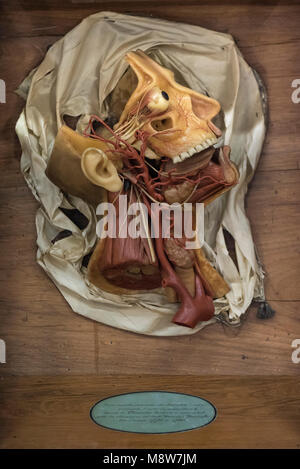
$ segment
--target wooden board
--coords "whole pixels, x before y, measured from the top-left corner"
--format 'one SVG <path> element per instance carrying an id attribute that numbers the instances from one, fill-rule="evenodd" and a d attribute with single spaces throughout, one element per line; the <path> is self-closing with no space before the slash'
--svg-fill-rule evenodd
<path id="1" fill-rule="evenodd" d="M 259 447 L 265 444 L 296 446 L 296 422 L 292 415 L 297 396 L 288 397 L 292 385 L 299 375 L 300 366 L 291 361 L 292 341 L 300 337 L 299 314 L 299 230 L 300 226 L 299 207 L 300 104 L 294 104 L 291 99 L 293 79 L 300 78 L 299 45 L 300 5 L 296 2 L 217 2 L 135 1 L 75 2 L 27 1 L 1 5 L 0 24 L 1 51 L 0 78 L 6 81 L 8 102 L 0 105 L 0 166 L 1 174 L 0 197 L 0 250 L 1 254 L 0 275 L 0 337 L 7 342 L 7 364 L 0 364 L 5 404 L 8 413 L 1 428 L 9 427 L 11 432 L 3 436 L 3 447 L 43 447 L 63 444 L 67 446 L 113 447 L 115 433 L 101 431 L 88 420 L 87 407 L 94 401 L 119 389 L 133 389 L 141 383 L 148 389 L 159 383 L 171 383 L 173 388 L 199 392 L 206 388 L 208 398 L 214 398 L 224 386 L 225 401 L 223 419 L 204 430 L 167 439 L 124 436 L 119 440 L 123 447 L 146 446 L 161 447 L 174 441 L 178 447 L 229 445 Z M 240 329 L 231 330 L 219 324 L 207 328 L 194 336 L 175 338 L 144 337 L 98 324 L 74 314 L 54 285 L 35 262 L 36 235 L 34 218 L 38 205 L 25 183 L 19 169 L 20 147 L 13 127 L 24 104 L 14 91 L 26 75 L 41 62 L 48 47 L 88 15 L 102 9 L 125 13 L 152 16 L 200 25 L 204 27 L 233 34 L 247 62 L 256 68 L 267 86 L 269 101 L 270 125 L 262 156 L 254 179 L 250 186 L 246 204 L 255 242 L 266 273 L 266 296 L 277 313 L 273 319 L 263 321 L 256 318 L 256 307 L 251 308 L 247 319 Z M 65 421 L 69 429 L 72 423 L 72 406 L 78 402 L 82 411 L 77 421 L 91 438 L 80 440 L 79 433 L 72 437 L 72 432 L 60 443 Z M 10 398 L 16 397 L 21 414 L 21 401 L 26 396 L 25 422 L 19 422 L 9 409 Z M 248 434 L 243 432 L 243 414 L 252 421 Z M 39 426 L 44 415 L 51 416 L 49 425 L 41 432 Z M 261 426 L 254 423 L 254 410 L 259 413 Z M 259 405 L 260 395 L 256 385 L 264 397 L 264 408 Z M 235 408 L 234 397 L 238 394 L 240 403 Z M 288 404 L 289 411 L 284 414 L 284 403 Z M 236 377 L 221 379 L 220 374 Z M 266 399 L 270 391 L 273 397 L 270 402 Z M 67 402 L 68 389 L 73 397 Z M 265 381 L 262 375 L 274 375 Z M 279 375 L 292 375 L 282 380 Z M 274 433 L 276 424 L 281 430 Z"/>
<path id="2" fill-rule="evenodd" d="M 0 415 L 3 423 L 0 428 L 0 448 L 30 448 L 167 448 L 201 448 L 300 448 L 299 436 L 300 426 L 299 402 L 300 382 L 290 377 L 278 377 L 275 384 L 273 378 L 243 377 L 192 377 L 185 379 L 178 377 L 132 375 L 127 377 L 74 376 L 70 377 L 8 377 L 0 381 L 1 398 Z M 189 393 L 208 399 L 214 403 L 218 412 L 216 420 L 211 424 L 198 430 L 162 435 L 146 435 L 127 433 L 105 429 L 98 426 L 89 418 L 89 411 L 92 405 L 100 399 L 116 394 L 139 390 L 152 390 L 154 385 L 156 389 Z"/>

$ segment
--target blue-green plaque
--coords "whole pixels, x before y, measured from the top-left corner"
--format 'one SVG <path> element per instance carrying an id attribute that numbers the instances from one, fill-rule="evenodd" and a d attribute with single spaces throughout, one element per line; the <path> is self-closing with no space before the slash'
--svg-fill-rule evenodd
<path id="1" fill-rule="evenodd" d="M 115 430 L 128 432 L 150 434 L 181 432 L 200 428 L 209 424 L 216 418 L 216 409 L 212 403 L 200 397 L 181 393 L 162 391 L 141 391 L 113 396 L 102 400 L 96 403 L 91 409 L 90 414 L 93 421 L 100 426 Z"/>

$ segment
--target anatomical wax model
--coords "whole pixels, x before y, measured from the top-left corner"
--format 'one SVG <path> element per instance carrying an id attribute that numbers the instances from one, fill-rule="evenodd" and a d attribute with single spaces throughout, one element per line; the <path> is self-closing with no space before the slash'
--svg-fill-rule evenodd
<path id="1" fill-rule="evenodd" d="M 126 57 L 137 80 L 137 84 L 114 126 L 93 115 L 86 130 L 81 134 L 64 125 L 59 129 L 47 170 L 48 177 L 65 192 L 78 196 L 96 207 L 103 200 L 114 204 L 118 217 L 121 201 L 120 196 L 127 195 L 128 209 L 131 203 L 141 202 L 150 210 L 150 204 L 168 204 L 203 203 L 207 205 L 237 183 L 239 174 L 230 159 L 230 146 L 216 148 L 222 133 L 211 120 L 221 111 L 217 101 L 178 84 L 174 79 L 173 72 L 164 68 L 141 51 L 129 52 Z M 157 232 L 155 237 L 107 237 L 99 239 L 88 265 L 88 280 L 103 290 L 120 295 L 129 295 L 133 293 L 161 288 L 170 302 L 178 303 L 178 309 L 173 319 L 174 323 L 193 328 L 200 321 L 210 320 L 214 313 L 213 298 L 219 298 L 228 293 L 229 287 L 220 274 L 210 265 L 201 248 L 193 249 L 187 248 L 184 237 L 176 239 L 171 229 L 170 236 L 164 237 L 162 231 L 162 212 L 157 211 Z M 149 218 L 145 217 L 144 224 L 149 224 Z"/>

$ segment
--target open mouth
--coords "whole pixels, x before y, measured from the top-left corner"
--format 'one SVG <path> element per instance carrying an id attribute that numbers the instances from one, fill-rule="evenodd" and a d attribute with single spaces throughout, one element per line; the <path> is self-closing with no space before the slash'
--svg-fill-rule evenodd
<path id="1" fill-rule="evenodd" d="M 218 161 L 219 149 L 223 147 L 224 141 L 222 137 L 218 138 L 217 137 L 208 139 L 202 144 L 190 149 L 189 152 L 184 152 L 183 159 L 181 156 L 182 154 L 172 159 L 168 160 L 165 166 L 165 170 L 176 169 L 176 173 L 189 173 L 204 168 L 208 164 L 210 160 L 216 160 L 216 164 Z"/>

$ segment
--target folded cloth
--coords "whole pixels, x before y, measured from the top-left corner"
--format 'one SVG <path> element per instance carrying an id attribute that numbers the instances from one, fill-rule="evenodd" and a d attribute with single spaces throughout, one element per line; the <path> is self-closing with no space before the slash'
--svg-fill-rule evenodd
<path id="1" fill-rule="evenodd" d="M 45 171 L 58 129 L 63 125 L 63 115 L 78 117 L 76 130 L 82 132 L 93 113 L 105 119 L 109 114 L 110 95 L 129 66 L 123 58 L 128 51 L 141 49 L 164 66 L 173 70 L 178 81 L 194 90 L 208 95 L 218 100 L 222 107 L 222 114 L 217 125 L 223 130 L 224 144 L 231 147 L 231 158 L 238 168 L 240 176 L 239 183 L 229 192 L 221 196 L 205 209 L 205 242 L 202 249 L 211 262 L 220 272 L 231 288 L 224 298 L 215 300 L 215 318 L 227 311 L 229 319 L 236 323 L 249 307 L 253 298 L 263 299 L 263 271 L 257 260 L 249 222 L 244 211 L 244 198 L 258 162 L 265 134 L 265 95 L 254 71 L 248 66 L 230 35 L 212 31 L 196 26 L 150 18 L 135 17 L 111 12 L 100 12 L 87 18 L 49 49 L 43 61 L 20 85 L 19 93 L 26 98 L 26 105 L 17 122 L 16 129 L 22 148 L 21 169 L 29 186 L 41 205 L 36 217 L 38 254 L 38 262 L 51 278 L 75 312 L 105 324 L 139 333 L 153 335 L 182 335 L 195 333 L 216 319 L 200 323 L 193 329 L 175 325 L 171 321 L 177 306 L 170 302 L 159 288 L 151 292 L 139 291 L 133 295 L 107 293 L 89 283 L 82 262 L 96 244 L 96 217 L 94 208 L 78 197 L 65 194 L 47 178 Z M 62 209 L 78 209 L 89 221 L 83 230 L 74 224 Z M 234 237 L 237 265 L 229 256 L 223 234 L 224 228 Z M 58 233 L 67 229 L 71 234 L 66 237 L 56 237 Z"/>

